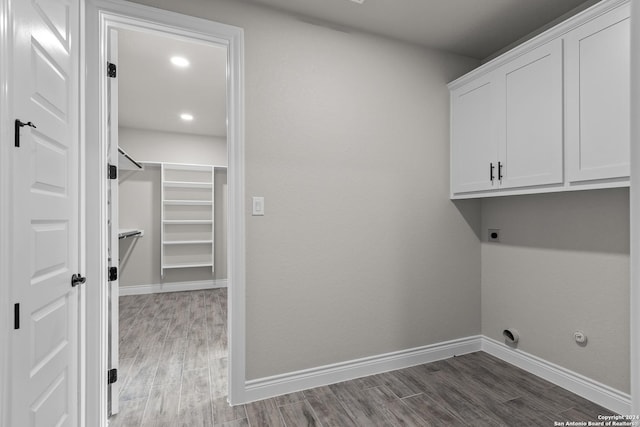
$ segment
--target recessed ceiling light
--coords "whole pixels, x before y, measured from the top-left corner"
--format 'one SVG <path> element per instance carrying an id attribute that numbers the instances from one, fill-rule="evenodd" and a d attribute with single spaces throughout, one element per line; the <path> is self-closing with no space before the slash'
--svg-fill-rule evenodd
<path id="1" fill-rule="evenodd" d="M 349 0 L 351 1 L 358 4 L 363 4 L 365 0 Z"/>
<path id="2" fill-rule="evenodd" d="M 189 66 L 190 63 L 186 58 L 178 56 L 173 56 L 175 57 L 171 57 L 170 61 L 176 66 L 180 67 L 184 67 L 182 68 Z"/>
<path id="3" fill-rule="evenodd" d="M 188 113 L 182 113 L 180 116 L 181 119 L 185 121 L 192 121 L 194 119 L 193 115 L 192 115 Z"/>

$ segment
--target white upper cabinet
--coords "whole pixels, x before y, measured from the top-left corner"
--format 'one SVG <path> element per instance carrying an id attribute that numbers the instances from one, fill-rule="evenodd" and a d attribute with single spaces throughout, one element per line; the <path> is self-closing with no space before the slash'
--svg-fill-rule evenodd
<path id="1" fill-rule="evenodd" d="M 494 120 L 495 108 L 490 107 L 494 100 L 494 85 L 490 76 L 478 79 L 454 91 L 451 98 L 452 105 L 453 125 L 451 129 L 452 157 L 452 185 L 455 192 L 464 192 L 486 190 L 491 189 L 496 182 L 495 178 L 491 180 L 491 175 L 496 176 L 497 160 L 497 131 Z M 465 124 L 457 127 L 456 124 Z"/>
<path id="2" fill-rule="evenodd" d="M 588 9 L 449 84 L 451 95 L 451 198 L 467 198 L 628 186 L 630 148 L 630 51 L 629 0 L 605 0 Z"/>
<path id="3" fill-rule="evenodd" d="M 501 136 L 498 177 L 502 188 L 508 188 L 556 184 L 563 182 L 562 63 L 562 40 L 558 39 L 544 45 L 510 62 L 499 69 L 499 83 L 497 92 L 502 102 L 498 103 Z"/>
<path id="4" fill-rule="evenodd" d="M 630 14 L 628 3 L 594 19 L 568 33 L 566 37 L 566 53 L 567 137 L 569 161 L 568 168 L 568 178 L 571 183 L 583 181 L 628 177 L 630 164 Z"/>
<path id="5" fill-rule="evenodd" d="M 452 113 L 451 140 L 451 176 L 453 193 L 460 193 L 561 183 L 563 179 L 562 76 L 562 40 L 554 40 L 498 68 L 494 71 L 457 88 L 451 92 Z"/>

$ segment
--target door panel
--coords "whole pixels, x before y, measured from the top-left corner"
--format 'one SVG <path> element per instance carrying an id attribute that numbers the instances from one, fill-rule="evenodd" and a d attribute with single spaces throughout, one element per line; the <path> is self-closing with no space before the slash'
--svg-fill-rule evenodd
<path id="1" fill-rule="evenodd" d="M 557 39 L 509 63 L 501 69 L 504 74 L 504 98 L 506 102 L 500 114 L 505 118 L 503 130 L 501 149 L 503 188 L 555 184 L 561 184 L 563 180 L 563 107 L 562 84 L 562 39 Z"/>
<path id="2" fill-rule="evenodd" d="M 497 143 L 494 111 L 495 98 L 493 91 L 495 86 L 492 80 L 492 76 L 488 76 L 460 88 L 453 92 L 451 97 L 452 107 L 452 160 L 451 169 L 452 189 L 453 193 L 459 193 L 491 189 L 496 184 L 496 180 L 490 180 L 490 164 L 497 165 Z"/>
<path id="3" fill-rule="evenodd" d="M 68 2 L 61 2 L 53 0 L 33 0 L 34 9 L 38 14 L 42 22 L 47 25 L 52 35 L 57 37 L 60 45 L 67 51 L 69 51 L 69 44 L 70 34 L 72 29 L 69 21 L 73 16 L 72 4 Z"/>
<path id="4" fill-rule="evenodd" d="M 567 132 L 571 163 L 569 165 L 569 181 L 574 182 L 600 179 L 628 177 L 630 169 L 630 32 L 629 5 L 624 5 L 572 31 L 567 37 Z"/>
<path id="5" fill-rule="evenodd" d="M 32 0 L 13 2 L 14 45 L 13 50 L 13 110 L 17 119 L 33 122 L 38 128 L 23 127 L 20 131 L 20 147 L 14 148 L 12 160 L 13 180 L 12 207 L 13 251 L 11 255 L 12 275 L 11 299 L 20 305 L 20 328 L 13 331 L 11 340 L 12 398 L 11 426 L 76 426 L 78 422 L 78 291 L 70 285 L 72 274 L 78 273 L 79 215 L 78 192 L 79 169 L 78 146 L 79 140 L 78 119 L 78 33 L 79 13 L 78 0 Z"/>

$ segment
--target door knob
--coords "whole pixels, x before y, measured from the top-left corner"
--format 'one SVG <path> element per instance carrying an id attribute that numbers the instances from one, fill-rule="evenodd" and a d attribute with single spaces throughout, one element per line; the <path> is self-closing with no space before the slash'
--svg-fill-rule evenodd
<path id="1" fill-rule="evenodd" d="M 71 279 L 71 286 L 74 287 L 85 283 L 86 281 L 86 277 L 84 277 L 79 274 L 73 274 L 72 278 Z"/>

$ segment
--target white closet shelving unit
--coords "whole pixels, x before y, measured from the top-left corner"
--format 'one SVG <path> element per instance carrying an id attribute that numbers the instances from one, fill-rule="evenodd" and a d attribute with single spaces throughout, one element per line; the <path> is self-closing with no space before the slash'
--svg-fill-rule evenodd
<path id="1" fill-rule="evenodd" d="M 210 267 L 214 272 L 214 178 L 215 166 L 209 165 L 162 163 L 161 168 L 161 243 L 161 273 L 163 277 L 166 270 L 203 267 Z"/>

